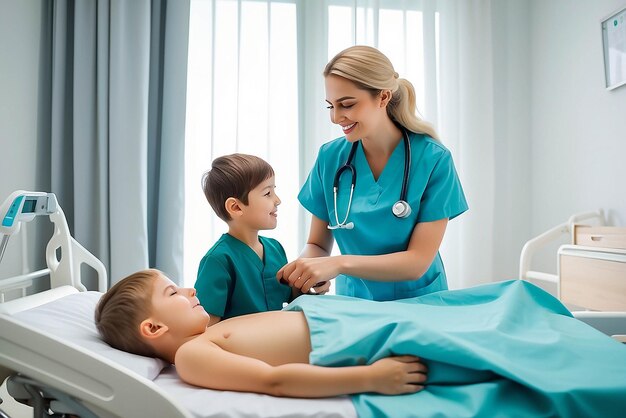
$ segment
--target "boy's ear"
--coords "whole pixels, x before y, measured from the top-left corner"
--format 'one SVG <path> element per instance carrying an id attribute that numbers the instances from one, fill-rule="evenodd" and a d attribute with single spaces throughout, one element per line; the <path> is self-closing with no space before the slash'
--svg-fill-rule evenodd
<path id="1" fill-rule="evenodd" d="M 241 201 L 233 197 L 231 197 L 226 200 L 225 205 L 226 210 L 233 219 L 241 215 L 242 211 L 242 205 Z"/>
<path id="2" fill-rule="evenodd" d="M 150 339 L 154 339 L 159 337 L 163 335 L 168 331 L 168 327 L 165 325 L 156 321 L 152 318 L 148 318 L 140 323 L 140 334 L 143 338 Z"/>

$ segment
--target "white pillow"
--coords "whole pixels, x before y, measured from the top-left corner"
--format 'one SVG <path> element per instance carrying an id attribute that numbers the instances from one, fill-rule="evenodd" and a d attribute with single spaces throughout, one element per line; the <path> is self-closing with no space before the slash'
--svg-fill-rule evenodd
<path id="1" fill-rule="evenodd" d="M 72 294 L 29 310 L 16 313 L 11 316 L 31 326 L 42 330 L 65 341 L 69 341 L 89 350 L 99 354 L 125 367 L 150 380 L 154 380 L 168 364 L 160 359 L 142 356 L 118 350 L 110 346 L 102 340 L 96 328 L 94 316 L 97 303 L 102 295 L 101 292 L 90 291 Z"/>

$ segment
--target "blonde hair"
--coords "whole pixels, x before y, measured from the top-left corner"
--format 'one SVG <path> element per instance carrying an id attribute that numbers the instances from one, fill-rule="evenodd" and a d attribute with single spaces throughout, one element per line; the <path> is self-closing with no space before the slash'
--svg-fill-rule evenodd
<path id="1" fill-rule="evenodd" d="M 139 330 L 141 322 L 150 316 L 152 307 L 151 299 L 154 280 L 161 272 L 155 269 L 147 269 L 133 274 L 123 279 L 108 290 L 101 298 L 96 308 L 95 317 L 96 326 L 104 341 L 113 347 L 128 352 L 145 356 L 154 357 L 158 356 L 154 349 L 141 338 Z"/>
<path id="2" fill-rule="evenodd" d="M 367 46 L 352 46 L 338 53 L 326 66 L 323 73 L 324 77 L 333 74 L 347 79 L 355 83 L 358 88 L 370 91 L 373 97 L 377 96 L 383 89 L 392 91 L 392 97 L 387 106 L 387 113 L 391 120 L 416 133 L 424 133 L 435 139 L 439 139 L 436 131 L 432 125 L 418 117 L 416 111 L 416 97 L 413 85 L 407 80 L 399 77 L 391 62 L 385 55 L 375 48 Z"/>

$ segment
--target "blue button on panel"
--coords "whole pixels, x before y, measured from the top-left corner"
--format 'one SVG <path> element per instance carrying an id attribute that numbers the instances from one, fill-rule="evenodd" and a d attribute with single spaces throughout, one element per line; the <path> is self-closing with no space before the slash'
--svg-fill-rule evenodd
<path id="1" fill-rule="evenodd" d="M 9 227 L 13 226 L 14 221 L 19 209 L 24 196 L 20 194 L 13 202 L 4 218 L 2 222 L 2 226 Z"/>

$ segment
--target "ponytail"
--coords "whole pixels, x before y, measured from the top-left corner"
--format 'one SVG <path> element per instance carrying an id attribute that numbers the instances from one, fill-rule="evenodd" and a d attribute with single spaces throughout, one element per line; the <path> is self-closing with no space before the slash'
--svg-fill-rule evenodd
<path id="1" fill-rule="evenodd" d="M 391 119 L 397 122 L 410 131 L 417 133 L 423 133 L 435 139 L 439 140 L 438 134 L 432 125 L 419 117 L 416 113 L 416 94 L 413 86 L 407 79 L 399 78 L 397 80 L 398 88 L 392 93 L 392 97 L 387 106 L 387 113 Z"/>

